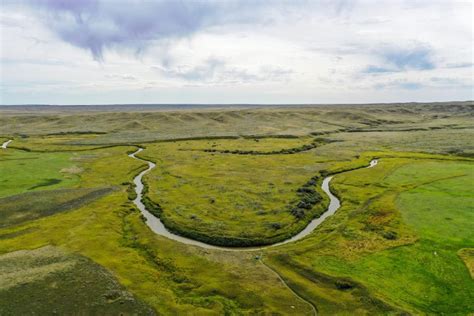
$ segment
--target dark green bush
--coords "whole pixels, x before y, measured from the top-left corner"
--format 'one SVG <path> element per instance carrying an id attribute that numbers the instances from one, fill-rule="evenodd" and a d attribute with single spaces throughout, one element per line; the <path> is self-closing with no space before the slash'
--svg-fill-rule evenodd
<path id="1" fill-rule="evenodd" d="M 340 290 L 347 290 L 351 289 L 355 287 L 355 285 L 348 281 L 344 280 L 336 280 L 335 283 L 336 288 Z"/>
<path id="2" fill-rule="evenodd" d="M 386 239 L 390 240 L 394 240 L 397 239 L 397 233 L 393 231 L 387 231 L 383 233 L 383 237 Z"/>
<path id="3" fill-rule="evenodd" d="M 270 225 L 273 229 L 277 230 L 281 228 L 282 227 L 280 223 L 273 223 Z"/>

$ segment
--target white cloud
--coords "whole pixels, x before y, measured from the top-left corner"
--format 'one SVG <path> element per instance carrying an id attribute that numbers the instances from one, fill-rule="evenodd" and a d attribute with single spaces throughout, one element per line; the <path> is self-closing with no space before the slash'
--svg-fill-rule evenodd
<path id="1" fill-rule="evenodd" d="M 133 18 L 133 14 L 140 18 L 152 16 L 132 0 L 119 2 L 133 8 L 124 25 L 114 24 L 126 9 L 114 7 L 110 1 L 99 2 L 100 8 L 91 0 L 89 6 L 70 9 L 81 11 L 79 15 L 64 13 L 64 8 L 43 8 L 40 15 L 26 5 L 6 4 L 0 16 L 1 44 L 1 80 L 0 103 L 134 103 L 183 102 L 206 103 L 295 103 L 407 101 L 473 99 L 473 61 L 472 2 L 424 1 L 356 1 L 297 1 L 292 3 L 277 1 L 259 2 L 254 11 L 250 1 L 228 2 L 241 11 L 216 6 L 216 2 L 205 2 L 205 12 L 187 12 L 174 15 L 176 19 L 192 15 L 192 26 L 176 29 L 177 21 L 166 21 L 168 29 L 160 29 L 160 24 L 141 24 Z M 44 23 L 48 13 L 64 15 L 61 26 Z M 95 16 L 88 25 L 87 16 L 98 12 L 111 18 L 99 25 Z M 115 33 L 129 27 L 126 37 L 115 38 Z M 166 10 L 175 10 L 171 1 L 157 1 L 165 3 Z M 89 37 L 85 38 L 75 31 L 86 30 Z M 162 32 L 160 36 L 151 35 L 153 30 Z M 149 4 L 148 11 L 158 7 Z M 145 32 L 134 36 L 137 29 Z M 75 23 L 84 23 L 76 30 Z M 163 32 L 169 32 L 173 36 L 165 36 Z"/>

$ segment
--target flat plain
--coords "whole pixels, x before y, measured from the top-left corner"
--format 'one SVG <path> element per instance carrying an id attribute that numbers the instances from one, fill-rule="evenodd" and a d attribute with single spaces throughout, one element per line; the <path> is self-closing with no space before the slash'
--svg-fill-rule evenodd
<path id="1" fill-rule="evenodd" d="M 474 197 L 474 105 L 471 101 L 422 104 L 392 104 L 264 107 L 250 106 L 188 109 L 141 107 L 7 107 L 0 110 L 0 141 L 13 140 L 0 154 L 0 315 L 42 314 L 54 311 L 61 314 L 243 314 L 320 315 L 429 314 L 469 315 L 474 312 Z M 135 197 L 132 182 L 135 176 L 146 168 L 146 162 L 127 156 L 139 148 L 145 148 L 137 157 L 155 162 L 157 167 L 144 175 L 145 198 L 150 209 L 174 233 L 215 245 L 241 248 L 237 252 L 186 245 L 153 233 L 132 201 Z M 280 246 L 246 250 L 242 247 L 268 245 L 292 237 L 326 210 L 329 200 L 321 189 L 322 179 L 329 174 L 333 175 L 331 190 L 341 201 L 341 208 L 304 239 Z M 379 159 L 374 168 L 363 168 L 373 159 Z"/>

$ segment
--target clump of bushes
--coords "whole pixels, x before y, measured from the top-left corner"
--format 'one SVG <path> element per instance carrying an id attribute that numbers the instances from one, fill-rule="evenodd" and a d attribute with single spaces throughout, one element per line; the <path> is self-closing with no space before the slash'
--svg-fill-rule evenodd
<path id="1" fill-rule="evenodd" d="M 70 135 L 94 135 L 107 134 L 106 132 L 100 131 L 91 131 L 87 130 L 89 131 L 64 131 L 53 133 L 46 134 L 46 136 L 53 136 Z"/>
<path id="2" fill-rule="evenodd" d="M 394 240 L 397 239 L 397 233 L 393 231 L 387 231 L 383 233 L 383 237 L 386 239 L 390 240 Z"/>
<path id="3" fill-rule="evenodd" d="M 335 283 L 336 288 L 340 290 L 347 290 L 351 289 L 355 287 L 356 286 L 349 281 L 345 280 L 336 280 Z"/>
<path id="4" fill-rule="evenodd" d="M 297 193 L 298 199 L 295 206 L 291 208 L 291 212 L 297 219 L 301 219 L 305 217 L 306 211 L 310 210 L 318 203 L 322 201 L 322 196 L 316 191 L 314 187 L 318 183 L 319 175 L 314 176 L 309 180 L 301 187 L 297 189 Z"/>
<path id="5" fill-rule="evenodd" d="M 137 195 L 135 191 L 135 187 L 133 183 L 129 182 L 125 182 L 121 184 L 127 186 L 127 188 L 126 190 L 128 199 L 132 201 L 136 199 Z"/>
<path id="6" fill-rule="evenodd" d="M 152 214 L 157 217 L 161 216 L 163 210 L 161 206 L 157 203 L 151 200 L 147 195 L 149 188 L 146 182 L 142 183 L 144 184 L 142 195 L 142 202 L 147 210 Z"/>
<path id="7" fill-rule="evenodd" d="M 332 140 L 324 139 L 320 138 L 318 139 L 314 139 L 310 144 L 306 144 L 299 147 L 284 149 L 269 151 L 261 152 L 263 151 L 245 150 L 230 150 L 208 149 L 204 149 L 204 152 L 217 153 L 233 154 L 246 155 L 263 155 L 286 154 L 293 154 L 310 150 L 316 148 L 319 144 L 328 143 L 332 142 Z"/>
<path id="8" fill-rule="evenodd" d="M 274 223 L 272 223 L 270 224 L 271 228 L 275 229 L 276 230 L 280 229 L 282 226 L 280 223 L 276 222 Z"/>
<path id="9" fill-rule="evenodd" d="M 303 219 L 305 216 L 305 210 L 297 207 L 296 207 L 291 210 L 292 215 L 296 217 L 298 219 Z"/>

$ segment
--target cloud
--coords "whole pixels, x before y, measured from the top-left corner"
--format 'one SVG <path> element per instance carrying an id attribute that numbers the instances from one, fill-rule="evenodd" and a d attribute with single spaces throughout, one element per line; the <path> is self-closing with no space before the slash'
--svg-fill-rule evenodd
<path id="1" fill-rule="evenodd" d="M 394 66 L 396 69 L 401 70 L 411 69 L 418 70 L 427 70 L 434 69 L 435 65 L 432 60 L 432 52 L 429 48 L 425 47 L 416 47 L 414 48 L 394 48 L 396 49 L 390 48 L 384 50 L 380 53 L 383 59 L 388 63 Z"/>
<path id="2" fill-rule="evenodd" d="M 419 83 L 413 82 L 401 82 L 403 83 L 399 83 L 398 86 L 403 89 L 414 90 L 420 89 L 423 86 Z"/>
<path id="3" fill-rule="evenodd" d="M 106 74 L 105 76 L 106 78 L 115 79 L 132 80 L 137 80 L 137 77 L 129 74 Z"/>
<path id="4" fill-rule="evenodd" d="M 460 78 L 452 77 L 433 77 L 430 79 L 430 83 L 434 86 L 441 88 L 451 87 L 458 88 L 468 88 L 472 90 L 473 88 L 473 80 L 464 80 Z"/>
<path id="5" fill-rule="evenodd" d="M 470 62 L 462 62 L 460 63 L 449 63 L 445 66 L 448 68 L 455 68 L 453 69 L 460 68 L 472 68 L 474 65 L 474 63 Z"/>
<path id="6" fill-rule="evenodd" d="M 394 71 L 395 70 L 384 67 L 372 65 L 368 65 L 362 72 L 363 73 L 371 74 L 390 73 Z"/>
<path id="7" fill-rule="evenodd" d="M 417 90 L 422 88 L 423 87 L 422 83 L 403 80 L 394 80 L 387 82 L 374 85 L 374 88 L 378 90 L 387 89 L 394 89 L 413 90 Z"/>
<path id="8" fill-rule="evenodd" d="M 180 65 L 173 67 L 168 66 L 170 65 L 162 66 L 158 66 L 156 65 L 152 66 L 152 69 L 156 70 L 168 77 L 178 78 L 190 81 L 199 81 L 213 79 L 215 76 L 217 71 L 225 66 L 224 61 L 214 58 L 210 58 L 202 64 L 197 66 Z"/>
<path id="9" fill-rule="evenodd" d="M 282 81 L 287 79 L 293 72 L 292 70 L 268 65 L 261 66 L 257 69 L 253 71 L 240 67 L 230 66 L 222 59 L 214 58 L 209 58 L 202 63 L 196 66 L 182 65 L 178 65 L 170 66 L 169 64 L 165 66 L 159 65 L 153 65 L 151 68 L 168 78 L 176 78 L 191 82 L 211 83 L 218 84 L 241 83 L 249 83 L 261 81 Z"/>
<path id="10" fill-rule="evenodd" d="M 121 2 L 89 0 L 75 1 L 46 0 L 32 3 L 44 14 L 50 28 L 63 40 L 73 45 L 89 50 L 96 60 L 102 60 L 104 48 L 117 46 L 130 47 L 138 51 L 144 47 L 149 40 L 164 40 L 191 34 L 208 22 L 212 16 L 216 14 L 216 7 L 204 2 L 160 1 L 156 2 L 146 1 L 133 1 L 129 3 Z"/>
<path id="11" fill-rule="evenodd" d="M 268 65 L 264 65 L 253 71 L 236 67 L 227 69 L 223 71 L 219 80 L 225 83 L 242 83 L 246 84 L 260 82 L 281 82 L 289 80 L 290 76 L 295 72 L 290 69 L 277 67 Z"/>
<path id="12" fill-rule="evenodd" d="M 263 1 L 181 1 L 170 0 L 146 1 L 133 0 L 129 1 L 111 1 L 89 0 L 66 1 L 62 0 L 31 0 L 27 2 L 36 14 L 40 13 L 44 24 L 63 40 L 73 45 L 90 51 L 96 60 L 102 61 L 105 48 L 128 48 L 139 52 L 152 42 L 171 40 L 191 36 L 201 29 L 215 25 L 264 22 L 268 19 L 258 11 L 271 7 L 270 3 Z"/>
<path id="13" fill-rule="evenodd" d="M 355 4 L 355 1 L 351 0 L 332 0 L 335 10 L 336 15 L 340 15 L 346 12 L 351 12 Z M 329 4 L 331 3 L 327 3 L 326 5 Z"/>
<path id="14" fill-rule="evenodd" d="M 433 60 L 433 51 L 427 47 L 423 46 L 416 46 L 414 47 L 401 48 L 397 47 L 384 47 L 375 50 L 372 54 L 375 58 L 381 59 L 383 63 L 380 65 L 367 65 L 360 73 L 367 74 L 381 74 L 399 72 L 411 70 L 431 70 L 437 68 Z"/>
<path id="15" fill-rule="evenodd" d="M 466 2 L 423 1 L 413 6 L 404 1 L 385 0 L 375 5 L 372 1 L 320 0 L 109 0 L 1 0 L 0 21 L 2 51 L 0 73 L 3 89 L 0 95 L 0 103 L 21 103 L 52 99 L 72 103 L 87 99 L 91 102 L 137 102 L 260 102 L 351 102 L 419 98 L 472 98 L 472 5 Z M 34 93 L 21 93 L 20 89 L 33 88 Z M 62 90 L 63 81 L 70 85 Z"/>
<path id="16" fill-rule="evenodd" d="M 251 25 L 256 28 L 292 17 L 302 18 L 302 14 L 322 12 L 334 17 L 350 14 L 355 5 L 353 0 L 323 0 L 315 2 L 304 0 L 291 1 L 279 0 L 228 0 L 224 1 L 216 0 L 197 1 L 159 0 L 116 0 L 24 0 L 33 14 L 40 17 L 44 25 L 65 42 L 90 51 L 95 60 L 103 61 L 105 49 L 128 49 L 139 53 L 151 45 L 190 37 L 203 30 L 210 29 L 217 31 L 216 25 L 222 30 L 225 26 L 246 25 Z"/>

